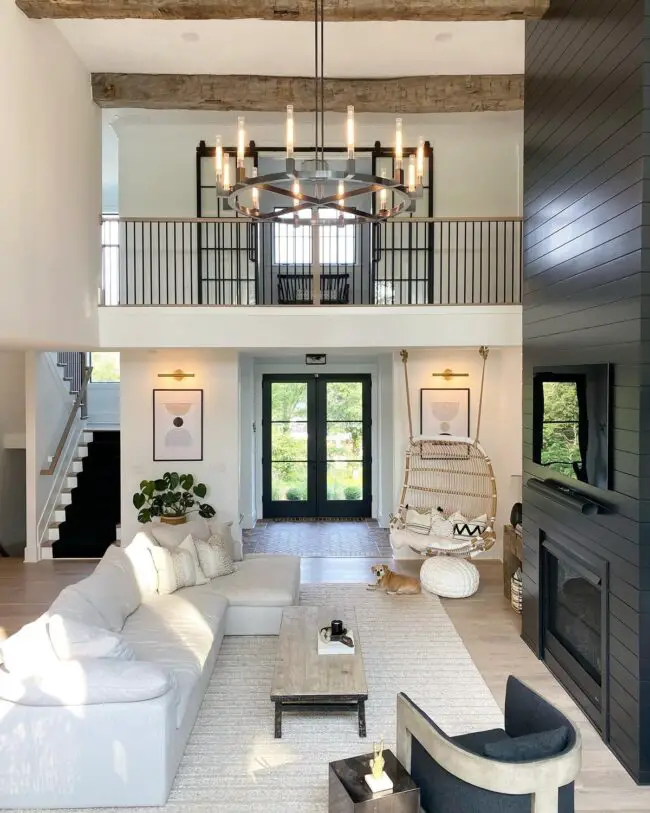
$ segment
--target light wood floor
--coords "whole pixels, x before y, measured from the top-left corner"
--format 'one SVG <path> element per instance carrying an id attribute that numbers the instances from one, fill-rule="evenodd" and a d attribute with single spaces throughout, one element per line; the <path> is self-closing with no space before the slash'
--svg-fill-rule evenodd
<path id="1" fill-rule="evenodd" d="M 474 597 L 458 601 L 443 600 L 445 607 L 485 681 L 499 704 L 503 707 L 505 680 L 512 673 L 523 679 L 560 708 L 579 725 L 583 736 L 583 768 L 577 782 L 576 811 L 594 813 L 629 813 L 650 810 L 650 788 L 639 788 L 620 765 L 569 696 L 541 662 L 537 660 L 519 637 L 519 617 L 511 611 L 502 594 L 501 563 L 480 563 L 481 587 Z M 25 565 L 14 559 L 0 559 L 0 640 L 43 612 L 63 587 L 78 580 L 92 570 L 94 563 L 54 561 Z M 335 559 L 302 559 L 302 579 L 304 583 L 365 582 L 370 580 L 370 565 L 380 560 L 347 558 Z M 417 568 L 417 563 L 404 563 L 394 568 L 408 573 Z"/>

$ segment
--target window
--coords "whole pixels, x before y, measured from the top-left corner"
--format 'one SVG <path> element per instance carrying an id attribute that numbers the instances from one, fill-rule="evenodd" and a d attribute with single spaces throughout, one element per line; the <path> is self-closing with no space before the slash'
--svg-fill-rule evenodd
<path id="1" fill-rule="evenodd" d="M 299 221 L 308 221 L 303 225 L 294 225 L 294 216 L 291 212 L 281 218 L 287 222 L 278 222 L 274 224 L 273 258 L 274 265 L 311 265 L 312 241 L 311 210 L 302 210 L 297 213 Z M 320 228 L 320 265 L 331 265 L 335 266 L 355 264 L 356 258 L 355 229 L 354 216 L 348 213 L 343 213 L 344 219 L 353 221 L 341 226 L 336 222 L 330 223 L 326 221 L 338 221 L 340 214 L 332 210 L 319 210 L 319 220 L 324 221 Z"/>
<path id="2" fill-rule="evenodd" d="M 120 381 L 120 352 L 92 352 L 91 357 L 92 372 L 91 377 L 91 383 L 112 383 Z"/>
<path id="3" fill-rule="evenodd" d="M 120 223 L 117 215 L 104 215 L 101 228 L 102 256 L 102 286 L 105 305 L 119 305 L 119 268 L 120 254 L 119 241 Z"/>
<path id="4" fill-rule="evenodd" d="M 585 480 L 586 435 L 588 428 L 586 406 L 586 386 L 585 377 L 581 375 L 556 375 L 549 374 L 536 376 L 534 386 L 538 393 L 538 406 L 534 428 L 534 459 L 551 470 L 577 480 Z"/>

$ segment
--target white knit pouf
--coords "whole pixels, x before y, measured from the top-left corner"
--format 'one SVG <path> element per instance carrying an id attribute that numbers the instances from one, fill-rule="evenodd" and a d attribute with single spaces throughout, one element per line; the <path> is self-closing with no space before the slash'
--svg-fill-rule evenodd
<path id="1" fill-rule="evenodd" d="M 477 591 L 479 584 L 479 572 L 475 565 L 466 559 L 444 556 L 435 556 L 427 559 L 421 567 L 420 576 L 422 587 L 428 591 L 438 596 L 450 598 L 463 598 L 471 596 Z"/>

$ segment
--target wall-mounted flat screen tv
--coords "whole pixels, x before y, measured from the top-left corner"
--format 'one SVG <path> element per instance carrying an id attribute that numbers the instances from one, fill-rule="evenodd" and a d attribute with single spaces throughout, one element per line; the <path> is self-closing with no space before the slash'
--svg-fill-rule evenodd
<path id="1" fill-rule="evenodd" d="M 611 369 L 609 364 L 539 368 L 535 368 L 533 378 L 533 461 L 547 468 L 549 477 L 560 475 L 607 490 L 610 483 L 610 409 Z"/>

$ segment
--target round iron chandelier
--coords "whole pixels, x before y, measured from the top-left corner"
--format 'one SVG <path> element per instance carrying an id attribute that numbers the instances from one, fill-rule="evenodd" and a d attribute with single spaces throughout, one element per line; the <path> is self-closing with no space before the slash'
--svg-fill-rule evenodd
<path id="1" fill-rule="evenodd" d="M 319 210 L 333 210 L 338 213 L 338 223 L 353 218 L 370 221 L 383 221 L 415 210 L 415 200 L 421 197 L 424 171 L 424 138 L 419 139 L 417 150 L 404 161 L 402 118 L 396 118 L 393 178 L 364 173 L 356 171 L 354 107 L 347 106 L 345 169 L 334 170 L 325 158 L 324 43 L 324 0 L 314 0 L 314 158 L 299 161 L 295 155 L 295 129 L 293 105 L 286 105 L 286 154 L 284 171 L 258 176 L 254 167 L 251 177 L 247 177 L 245 168 L 246 146 L 245 119 L 238 117 L 235 179 L 231 179 L 229 155 L 224 151 L 221 136 L 217 136 L 215 152 L 216 196 L 228 202 L 230 208 L 243 216 L 261 221 L 285 220 L 293 215 L 294 222 L 298 225 L 300 211 L 311 211 L 313 222 L 319 218 Z M 261 203 L 267 193 L 286 199 L 286 206 L 263 207 Z M 375 200 L 374 211 L 366 203 Z"/>

